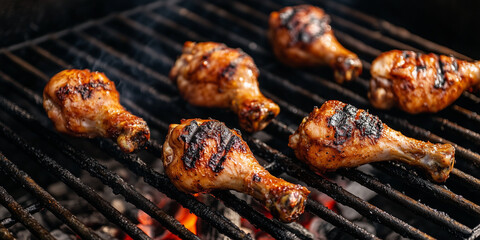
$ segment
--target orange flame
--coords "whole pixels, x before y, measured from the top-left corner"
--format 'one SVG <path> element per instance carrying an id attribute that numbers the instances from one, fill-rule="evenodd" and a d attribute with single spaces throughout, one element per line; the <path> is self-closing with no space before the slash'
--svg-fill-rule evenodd
<path id="1" fill-rule="evenodd" d="M 192 233 L 197 234 L 197 229 L 196 225 L 198 218 L 195 214 L 191 213 L 190 212 L 189 210 L 182 207 L 180 207 L 177 213 L 175 218 L 184 225 L 187 229 L 191 231 Z M 173 234 L 169 232 L 164 238 L 161 239 L 166 240 L 180 240 L 182 239 Z"/>

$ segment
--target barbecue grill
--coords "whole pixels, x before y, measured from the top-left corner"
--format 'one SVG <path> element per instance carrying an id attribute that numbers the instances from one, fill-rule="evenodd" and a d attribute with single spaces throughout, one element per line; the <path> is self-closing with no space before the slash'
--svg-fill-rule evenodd
<path id="1" fill-rule="evenodd" d="M 469 57 L 408 32 L 404 29 L 329 0 L 308 3 L 325 8 L 331 16 L 335 34 L 341 43 L 360 56 L 365 70 L 359 79 L 341 86 L 333 81 L 333 75 L 330 69 L 287 69 L 276 61 L 267 43 L 268 13 L 293 3 L 268 1 L 156 1 L 155 2 L 78 25 L 74 27 L 0 49 L 0 113 L 0 168 L 4 174 L 0 187 L 0 202 L 11 215 L 0 216 L 0 234 L 2 239 L 14 239 L 11 230 L 12 226 L 21 224 L 39 239 L 54 239 L 51 230 L 32 216 L 37 212 L 49 212 L 82 239 L 104 239 L 45 189 L 48 181 L 61 181 L 75 194 L 133 239 L 150 239 L 127 214 L 122 213 L 79 176 L 85 171 L 102 184 L 150 216 L 171 232 L 183 239 L 200 239 L 169 214 L 163 210 L 117 173 L 105 165 L 98 153 L 109 156 L 150 185 L 188 209 L 219 232 L 232 239 L 253 239 L 250 235 L 209 205 L 188 194 L 178 191 L 162 172 L 151 168 L 149 164 L 161 157 L 161 148 L 169 123 L 176 123 L 183 118 L 215 118 L 225 122 L 230 128 L 238 127 L 238 121 L 228 111 L 193 107 L 180 98 L 175 86 L 168 80 L 168 73 L 186 40 L 224 42 L 230 47 L 239 47 L 252 56 L 260 71 L 260 86 L 263 93 L 281 106 L 281 114 L 261 133 L 243 135 L 254 153 L 270 172 L 304 184 L 333 198 L 337 204 L 361 215 L 368 222 L 407 238 L 418 239 L 444 238 L 475 239 L 480 236 L 480 156 L 478 150 L 480 143 L 480 96 L 465 92 L 458 101 L 440 113 L 411 116 L 394 111 L 378 111 L 369 106 L 367 97 L 370 62 L 383 51 L 401 49 L 449 54 L 465 60 Z M 386 124 L 410 137 L 435 142 L 450 143 L 456 147 L 456 166 L 445 184 L 430 182 L 423 172 L 400 163 L 392 162 L 369 164 L 370 168 L 346 169 L 320 176 L 298 161 L 287 147 L 288 137 L 315 106 L 320 106 L 326 99 L 337 99 L 369 110 L 380 117 Z M 117 85 L 124 107 L 147 121 L 152 131 L 152 139 L 145 150 L 135 154 L 123 154 L 111 141 L 100 139 L 76 139 L 56 133 L 43 110 L 41 94 L 46 83 L 54 74 L 66 68 L 87 68 L 104 72 Z M 282 223 L 265 215 L 237 196 L 227 191 L 218 191 L 211 194 L 256 227 L 278 239 L 312 239 L 313 235 L 301 226 Z M 328 221 L 341 236 L 362 239 L 386 238 L 387 234 L 380 231 L 373 233 L 344 215 L 342 211 L 333 211 L 312 198 L 307 201 L 306 212 Z M 376 193 L 381 201 L 367 201 L 334 181 L 340 177 L 355 182 Z M 29 195 L 29 205 L 19 201 L 20 195 Z M 50 175 L 47 180 L 40 175 Z"/>

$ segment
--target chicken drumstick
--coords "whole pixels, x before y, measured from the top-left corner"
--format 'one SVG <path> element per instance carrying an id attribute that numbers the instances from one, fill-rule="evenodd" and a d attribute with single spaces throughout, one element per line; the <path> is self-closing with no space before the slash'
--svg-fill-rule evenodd
<path id="1" fill-rule="evenodd" d="M 242 139 L 237 131 L 230 130 L 221 122 L 214 120 L 188 119 L 190 120 L 182 120 L 181 124 L 171 124 L 163 149 L 165 172 L 175 186 L 182 191 L 189 193 L 208 192 L 214 190 L 234 190 L 249 194 L 264 204 L 271 212 L 275 216 L 286 222 L 293 221 L 303 213 L 307 196 L 309 192 L 305 187 L 287 182 L 273 176 L 258 163 L 247 145 Z"/>
<path id="2" fill-rule="evenodd" d="M 423 168 L 431 175 L 432 179 L 438 182 L 443 182 L 447 179 L 454 164 L 454 147 L 449 144 L 434 144 L 409 138 L 383 124 L 379 118 L 353 106 L 337 101 L 332 100 L 324 103 L 321 108 L 315 108 L 311 114 L 304 119 L 296 132 L 289 138 L 289 146 L 294 149 L 297 158 L 307 163 L 313 169 L 320 172 L 331 171 L 344 167 L 354 167 L 371 162 L 397 160 Z"/>
<path id="3" fill-rule="evenodd" d="M 66 133 L 75 136 L 92 138 L 98 136 L 116 139 L 117 143 L 123 152 L 131 152 L 143 145 L 150 139 L 150 132 L 145 120 L 133 115 L 121 106 L 119 100 L 119 94 L 116 90 L 114 83 L 107 78 L 103 73 L 97 72 L 91 72 L 87 69 L 83 70 L 72 69 L 65 70 L 55 75 L 44 88 L 43 96 L 44 100 L 43 105 L 45 110 L 59 132 Z"/>
<path id="4" fill-rule="evenodd" d="M 472 88 L 480 88 L 480 61 L 474 62 L 461 61 L 450 56 L 418 53 L 411 51 L 392 50 L 388 52 L 383 53 L 373 61 L 371 69 L 371 76 L 369 97 L 370 101 L 374 107 L 382 109 L 388 109 L 396 106 L 405 111 L 414 114 L 424 112 L 437 112 L 445 108 L 457 99 L 466 90 Z"/>
<path id="5" fill-rule="evenodd" d="M 177 85 L 181 95 L 186 100 L 191 104 L 206 107 L 213 107 L 230 108 L 238 115 L 240 124 L 242 128 L 250 132 L 258 131 L 266 127 L 271 120 L 279 114 L 279 107 L 271 100 L 263 96 L 259 89 L 257 78 L 259 73 L 251 57 L 239 49 L 232 49 L 223 44 L 212 42 L 204 42 L 200 43 L 186 42 L 183 49 L 183 53 L 177 60 L 170 73 L 170 77 Z"/>
<path id="6" fill-rule="evenodd" d="M 355 79 L 362 71 L 362 65 L 357 55 L 346 49 L 337 41 L 329 24 L 330 18 L 322 9 L 309 5 L 298 5 L 300 6 L 286 7 L 277 12 L 273 12 L 270 14 L 268 35 L 275 54 L 280 61 L 287 65 L 294 67 L 314 67 L 323 65 L 327 65 L 334 69 L 334 75 L 336 82 L 341 83 Z"/>

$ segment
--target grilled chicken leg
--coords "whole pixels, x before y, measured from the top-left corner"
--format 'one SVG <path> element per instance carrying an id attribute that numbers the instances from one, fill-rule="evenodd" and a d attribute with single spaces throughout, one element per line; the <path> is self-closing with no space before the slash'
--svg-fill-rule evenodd
<path id="1" fill-rule="evenodd" d="M 474 62 L 461 61 L 449 56 L 430 54 L 425 54 L 408 51 L 393 50 L 388 52 L 383 53 L 372 62 L 369 98 L 372 105 L 377 108 L 384 109 L 388 109 L 396 106 L 405 111 L 414 114 L 424 112 L 437 112 L 443 109 L 459 98 L 463 91 L 473 88 L 480 88 L 480 61 Z"/>
<path id="2" fill-rule="evenodd" d="M 289 138 L 289 146 L 294 149 L 297 158 L 307 163 L 313 169 L 320 172 L 331 171 L 344 167 L 354 167 L 371 162 L 391 160 L 397 160 L 423 168 L 431 175 L 432 179 L 438 182 L 443 182 L 447 179 L 454 164 L 454 147 L 449 144 L 434 144 L 409 138 L 383 124 L 378 118 L 365 111 L 338 101 L 327 101 L 319 108 L 315 108 L 311 114 L 304 119 L 296 132 Z"/>
<path id="3" fill-rule="evenodd" d="M 250 132 L 258 131 L 266 127 L 271 120 L 279 114 L 279 107 L 271 100 L 263 96 L 259 89 L 257 78 L 259 73 L 251 57 L 239 49 L 232 49 L 223 44 L 212 42 L 195 43 L 193 42 L 186 42 L 183 49 L 183 53 L 177 60 L 170 73 L 170 77 L 177 85 L 181 95 L 186 100 L 191 104 L 206 107 L 213 107 L 230 108 L 238 115 L 240 124 L 242 128 Z"/>
<path id="4" fill-rule="evenodd" d="M 323 65 L 327 65 L 334 69 L 334 75 L 336 82 L 341 83 L 354 79 L 359 76 L 362 70 L 362 65 L 357 55 L 346 49 L 337 41 L 329 24 L 330 18 L 322 9 L 309 5 L 298 5 L 300 6 L 286 7 L 277 12 L 273 12 L 270 14 L 268 35 L 275 54 L 280 61 L 287 65 L 295 67 L 314 67 Z"/>
<path id="5" fill-rule="evenodd" d="M 45 110 L 59 132 L 66 133 L 75 136 L 92 138 L 97 136 L 117 139 L 116 140 L 119 146 L 124 152 L 131 152 L 141 146 L 149 140 L 150 136 L 150 132 L 146 122 L 142 119 L 133 115 L 122 107 L 119 102 L 119 94 L 116 90 L 114 83 L 107 78 L 103 73 L 86 70 L 69 69 L 71 70 L 65 70 L 55 75 L 44 88 L 43 96 L 44 100 L 43 105 Z"/>
<path id="6" fill-rule="evenodd" d="M 309 192 L 305 187 L 287 182 L 273 176 L 258 163 L 247 145 L 242 139 L 237 131 L 230 130 L 221 122 L 214 120 L 188 119 L 190 120 L 182 120 L 181 124 L 171 124 L 163 149 L 165 171 L 175 186 L 182 191 L 189 193 L 208 192 L 214 190 L 234 190 L 249 194 L 264 204 L 271 212 L 275 216 L 286 222 L 294 221 L 304 211 L 305 201 Z"/>

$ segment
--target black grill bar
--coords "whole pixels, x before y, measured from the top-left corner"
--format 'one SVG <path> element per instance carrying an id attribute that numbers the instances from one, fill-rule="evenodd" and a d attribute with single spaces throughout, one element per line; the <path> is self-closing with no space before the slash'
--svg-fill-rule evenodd
<path id="1" fill-rule="evenodd" d="M 134 239 L 142 240 L 151 239 L 146 234 L 114 208 L 106 201 L 102 198 L 91 188 L 83 183 L 76 177 L 38 149 L 32 146 L 11 130 L 2 123 L 0 123 L 0 134 L 14 143 L 36 159 L 39 163 L 64 182 L 78 194 L 85 199 L 112 222 L 116 224 Z"/>
<path id="2" fill-rule="evenodd" d="M 38 212 L 44 209 L 44 207 L 39 203 L 35 203 L 31 205 L 26 207 L 25 210 L 26 211 L 30 214 L 33 214 Z M 16 224 L 17 222 L 18 221 L 14 218 L 12 217 L 8 217 L 0 221 L 0 224 L 7 228 L 8 228 Z"/>
<path id="3" fill-rule="evenodd" d="M 428 50 L 433 52 L 438 51 L 448 55 L 450 54 L 463 59 L 471 60 L 470 58 L 448 48 L 425 39 L 408 31 L 408 30 L 394 25 L 384 20 L 378 19 L 334 1 L 324 0 L 320 0 L 324 6 L 328 6 L 329 8 L 334 9 L 345 15 L 352 16 L 366 23 L 367 23 L 378 31 L 379 30 L 382 34 L 385 33 L 400 39 L 417 44 L 422 47 Z"/>
<path id="4" fill-rule="evenodd" d="M 76 216 L 71 213 L 56 201 L 49 193 L 44 190 L 26 173 L 16 167 L 14 163 L 13 163 L 4 156 L 3 153 L 0 153 L 0 164 L 1 170 L 7 174 L 38 198 L 40 202 L 50 210 L 53 214 L 64 222 L 73 230 L 80 236 L 84 239 L 100 240 L 101 238 L 79 221 Z"/>
<path id="5" fill-rule="evenodd" d="M 225 205 L 239 213 L 253 224 L 258 228 L 263 230 L 269 234 L 276 239 L 283 239 L 287 240 L 294 239 L 302 239 L 304 240 L 313 239 L 312 237 L 299 233 L 294 234 L 288 231 L 284 226 L 273 221 L 267 218 L 262 214 L 254 210 L 244 201 L 239 199 L 232 194 L 224 191 L 216 191 L 211 193 L 216 197 L 222 200 Z"/>
<path id="6" fill-rule="evenodd" d="M 476 217 L 480 214 L 480 208 L 479 206 L 464 198 L 463 196 L 454 194 L 446 189 L 440 186 L 433 184 L 426 180 L 416 177 L 412 174 L 406 171 L 399 170 L 399 166 L 395 166 L 395 163 L 390 162 L 388 163 L 378 163 L 374 163 L 374 165 L 391 173 L 405 180 L 410 183 L 409 187 L 410 186 L 414 187 L 422 191 L 426 191 L 427 190 L 433 192 L 434 196 L 442 200 L 450 201 L 457 205 L 461 207 L 464 212 Z"/>
<path id="7" fill-rule="evenodd" d="M 363 239 L 379 239 L 374 235 L 349 220 L 338 214 L 337 214 L 323 205 L 314 200 L 308 199 L 306 207 L 307 211 L 309 211 L 331 223 L 343 229 L 347 232 L 353 236 Z"/>
<path id="8" fill-rule="evenodd" d="M 409 197 L 402 194 L 396 190 L 391 188 L 387 187 L 374 177 L 353 169 L 347 170 L 340 170 L 340 173 L 345 176 L 352 180 L 356 181 L 369 188 L 381 193 L 388 198 L 397 202 L 407 207 L 413 211 L 424 216 L 440 225 L 449 230 L 453 229 L 452 233 L 456 234 L 457 232 L 462 234 L 463 237 L 468 236 L 472 233 L 472 230 L 466 226 L 452 219 L 430 207 L 427 206 Z"/>
<path id="9" fill-rule="evenodd" d="M 46 129 L 36 120 L 31 115 L 24 111 L 21 111 L 19 107 L 5 99 L 0 96 L 0 104 L 4 109 L 8 111 L 18 119 L 35 131 L 38 131 L 40 135 L 44 136 L 48 139 L 65 154 L 70 157 L 93 176 L 96 177 L 104 183 L 112 188 L 115 193 L 119 193 L 126 198 L 125 199 L 141 209 L 170 230 L 173 233 L 185 239 L 198 239 L 198 237 L 191 232 L 171 216 L 167 214 L 157 206 L 135 190 L 134 187 L 128 184 L 120 177 L 99 163 L 94 159 L 88 156 L 82 150 L 77 150 L 56 134 Z"/>
<path id="10" fill-rule="evenodd" d="M 54 240 L 55 238 L 43 227 L 35 220 L 31 214 L 27 211 L 17 202 L 15 200 L 4 188 L 0 186 L 0 203 L 7 208 L 7 209 L 11 214 L 16 216 L 20 222 L 30 230 L 34 235 L 40 239 L 45 240 Z"/>

